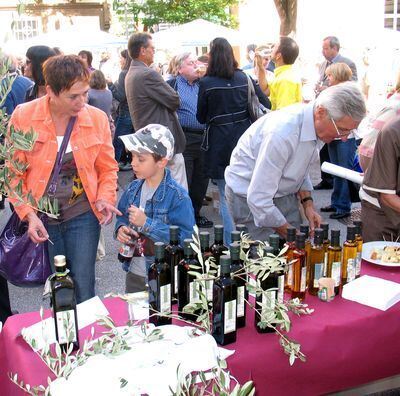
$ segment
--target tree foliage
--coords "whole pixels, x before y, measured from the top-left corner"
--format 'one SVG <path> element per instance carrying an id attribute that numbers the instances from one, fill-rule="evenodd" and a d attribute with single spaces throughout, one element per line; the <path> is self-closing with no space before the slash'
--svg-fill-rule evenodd
<path id="1" fill-rule="evenodd" d="M 238 4 L 238 0 L 144 0 L 139 2 L 138 0 L 114 0 L 114 9 L 122 21 L 125 19 L 125 3 L 128 19 L 134 23 L 134 30 L 138 29 L 139 22 L 144 25 L 144 30 L 154 30 L 155 26 L 161 23 L 180 24 L 186 23 L 200 18 L 229 27 L 236 27 L 237 23 L 234 15 L 230 14 L 229 8 Z"/>

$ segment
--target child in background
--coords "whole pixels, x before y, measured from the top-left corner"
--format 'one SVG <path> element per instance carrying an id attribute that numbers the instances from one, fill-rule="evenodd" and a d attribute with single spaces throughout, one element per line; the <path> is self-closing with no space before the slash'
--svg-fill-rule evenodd
<path id="1" fill-rule="evenodd" d="M 147 271 L 153 260 L 152 248 L 155 242 L 169 243 L 169 225 L 177 225 L 180 230 L 180 241 L 186 238 L 191 238 L 195 221 L 193 207 L 187 191 L 172 178 L 170 172 L 166 167 L 169 161 L 173 156 L 174 138 L 169 129 L 159 124 L 150 124 L 135 133 L 120 137 L 128 151 L 132 152 L 132 167 L 137 179 L 131 182 L 121 197 L 118 206 L 123 215 L 117 217 L 115 232 L 118 241 L 125 244 L 138 240 L 144 248 L 144 254 L 133 258 L 126 277 L 126 292 L 131 293 L 146 290 Z"/>

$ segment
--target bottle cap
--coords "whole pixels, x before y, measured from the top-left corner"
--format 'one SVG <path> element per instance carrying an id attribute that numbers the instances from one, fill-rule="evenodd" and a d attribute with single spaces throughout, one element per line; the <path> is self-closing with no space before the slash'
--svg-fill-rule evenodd
<path id="1" fill-rule="evenodd" d="M 265 256 L 269 253 L 274 254 L 275 249 L 273 248 L 275 247 L 269 246 L 264 246 L 263 248 L 264 256 Z"/>
<path id="2" fill-rule="evenodd" d="M 287 242 L 291 242 L 295 241 L 296 232 L 296 228 L 291 226 L 287 227 Z"/>
<path id="3" fill-rule="evenodd" d="M 347 226 L 347 235 L 346 239 L 349 241 L 353 241 L 355 240 L 356 230 L 356 226 L 352 225 L 348 225 L 350 226 Z"/>
<path id="4" fill-rule="evenodd" d="M 323 231 L 323 238 L 324 240 L 328 240 L 329 238 L 329 224 L 327 223 L 321 223 L 321 228 Z"/>
<path id="5" fill-rule="evenodd" d="M 324 230 L 320 228 L 316 228 L 314 232 L 314 245 L 321 245 L 323 243 L 324 235 Z"/>
<path id="6" fill-rule="evenodd" d="M 238 242 L 234 242 L 229 245 L 230 255 L 232 261 L 235 260 L 239 260 L 240 256 L 240 245 Z"/>
<path id="7" fill-rule="evenodd" d="M 184 255 L 189 256 L 193 254 L 193 250 L 191 246 L 191 243 L 193 243 L 193 240 L 191 239 L 184 239 Z"/>
<path id="8" fill-rule="evenodd" d="M 179 239 L 179 227 L 174 225 L 172 225 L 169 227 L 170 237 L 170 241 L 175 242 L 177 242 Z"/>
<path id="9" fill-rule="evenodd" d="M 241 240 L 241 232 L 237 230 L 235 230 L 231 232 L 231 241 L 234 242 L 240 242 Z"/>
<path id="10" fill-rule="evenodd" d="M 199 233 L 200 237 L 200 242 L 201 248 L 206 249 L 208 249 L 210 245 L 210 233 L 207 231 L 203 231 Z"/>
<path id="11" fill-rule="evenodd" d="M 236 230 L 242 233 L 242 232 L 246 234 L 248 233 L 248 229 L 246 225 L 242 224 L 236 224 Z"/>
<path id="12" fill-rule="evenodd" d="M 66 265 L 66 257 L 63 255 L 58 255 L 54 256 L 54 265 L 56 268 L 56 272 L 58 267 L 65 267 Z"/>
<path id="13" fill-rule="evenodd" d="M 269 237 L 268 242 L 269 240 L 269 245 L 275 249 L 279 249 L 280 238 L 278 234 L 270 234 Z"/>
<path id="14" fill-rule="evenodd" d="M 230 274 L 231 270 L 230 268 L 231 264 L 231 260 L 229 256 L 225 255 L 222 255 L 220 258 L 220 271 L 221 275 L 225 275 Z"/>
<path id="15" fill-rule="evenodd" d="M 216 241 L 222 241 L 223 239 L 224 228 L 223 225 L 215 225 L 214 228 L 214 237 Z"/>
<path id="16" fill-rule="evenodd" d="M 306 237 L 304 233 L 298 233 L 296 236 L 296 247 L 300 249 L 304 249 L 305 245 L 305 241 Z"/>
<path id="17" fill-rule="evenodd" d="M 158 259 L 163 259 L 165 254 L 165 244 L 162 242 L 156 242 L 154 243 L 155 253 L 155 257 Z"/>
<path id="18" fill-rule="evenodd" d="M 334 229 L 332 229 L 331 232 L 331 246 L 336 246 L 334 247 L 340 246 L 340 230 Z"/>
<path id="19" fill-rule="evenodd" d="M 360 220 L 355 220 L 354 222 L 353 220 L 353 224 L 356 228 L 356 235 L 361 235 L 362 229 L 362 221 Z"/>
<path id="20" fill-rule="evenodd" d="M 300 227 L 300 232 L 305 234 L 305 238 L 308 239 L 309 237 L 309 225 L 307 224 L 301 224 Z"/>

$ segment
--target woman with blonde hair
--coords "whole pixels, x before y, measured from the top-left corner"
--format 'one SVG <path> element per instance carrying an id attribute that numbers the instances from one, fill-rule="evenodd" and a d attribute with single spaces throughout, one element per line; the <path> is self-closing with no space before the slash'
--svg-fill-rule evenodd
<path id="1" fill-rule="evenodd" d="M 349 81 L 352 79 L 352 70 L 347 64 L 338 62 L 340 63 L 336 63 L 332 64 L 326 68 L 325 74 L 327 77 L 330 86 L 338 84 L 342 82 Z"/>

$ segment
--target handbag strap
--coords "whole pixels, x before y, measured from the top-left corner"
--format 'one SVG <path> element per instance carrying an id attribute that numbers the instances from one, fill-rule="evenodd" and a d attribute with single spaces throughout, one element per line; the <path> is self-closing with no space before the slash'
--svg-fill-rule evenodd
<path id="1" fill-rule="evenodd" d="M 58 179 L 61 170 L 62 164 L 62 160 L 68 145 L 70 138 L 76 119 L 76 117 L 71 117 L 68 123 L 64 136 L 60 149 L 58 152 L 50 184 L 47 191 L 47 195 L 50 197 L 54 197 L 56 192 Z"/>
<path id="2" fill-rule="evenodd" d="M 248 84 L 248 102 L 250 105 L 251 101 L 251 97 L 255 95 L 255 92 L 253 82 L 250 76 L 249 75 L 245 73 L 247 78 Z"/>

